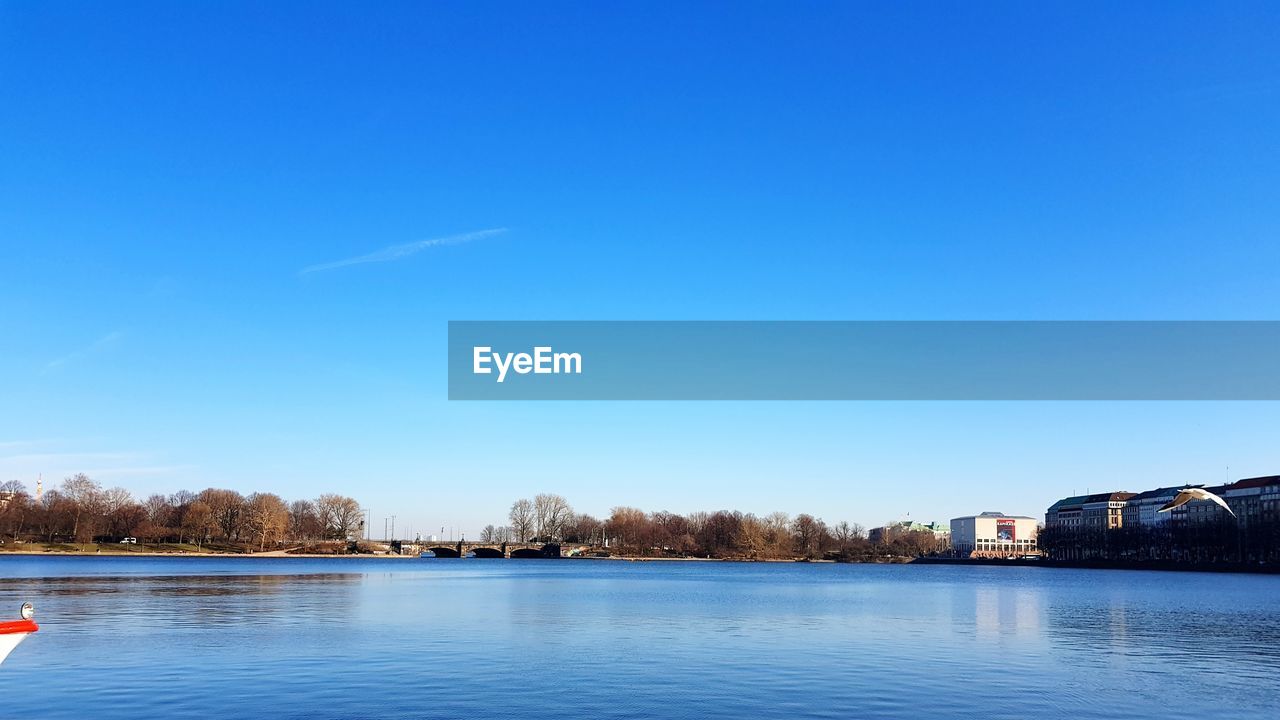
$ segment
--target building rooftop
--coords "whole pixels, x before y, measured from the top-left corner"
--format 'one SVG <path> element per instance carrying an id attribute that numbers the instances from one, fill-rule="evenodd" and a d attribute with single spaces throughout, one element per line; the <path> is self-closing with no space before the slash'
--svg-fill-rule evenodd
<path id="1" fill-rule="evenodd" d="M 1230 484 L 1210 486 L 1202 484 L 1186 484 L 1162 487 L 1137 493 L 1122 491 L 1068 497 L 1058 500 L 1049 507 L 1046 512 L 1051 513 L 1065 509 L 1080 509 L 1086 504 L 1126 500 L 1139 501 L 1172 496 L 1186 488 L 1202 488 L 1212 493 L 1220 495 L 1231 490 L 1242 490 L 1280 485 L 1280 475 L 1258 477 L 1242 479 Z"/>
<path id="2" fill-rule="evenodd" d="M 1278 484 L 1280 484 L 1280 475 L 1268 476 L 1244 479 L 1239 480 L 1229 485 L 1225 486 L 1228 489 L 1246 489 L 1262 487 Z"/>
<path id="3" fill-rule="evenodd" d="M 1019 516 L 1007 515 L 1001 512 L 985 511 L 976 515 L 964 516 L 953 518 L 952 521 L 960 520 L 973 519 L 984 517 L 1031 520 L 1035 520 L 1035 518 L 1024 516 Z"/>
<path id="4" fill-rule="evenodd" d="M 1056 502 L 1047 509 L 1051 512 L 1065 507 L 1082 506 L 1086 499 L 1091 496 L 1085 495 L 1083 496 L 1073 496 L 1061 499 Z"/>
<path id="5" fill-rule="evenodd" d="M 921 527 L 929 527 L 941 524 L 934 522 L 923 523 L 918 521 L 908 520 L 897 520 L 885 523 L 882 527 L 912 527 L 916 526 Z"/>
<path id="6" fill-rule="evenodd" d="M 1089 495 L 1084 502 L 1088 503 L 1107 502 L 1129 500 L 1135 494 L 1127 491 L 1115 491 L 1113 492 L 1101 493 Z"/>
<path id="7" fill-rule="evenodd" d="M 1135 494 L 1125 491 L 1108 492 L 1064 498 L 1056 502 L 1048 508 L 1046 512 L 1052 512 L 1066 508 L 1077 508 L 1089 503 L 1106 502 L 1126 500 L 1133 498 Z"/>
<path id="8" fill-rule="evenodd" d="M 1180 486 L 1171 486 L 1158 488 L 1142 492 L 1135 495 L 1128 499 L 1136 501 L 1162 497 L 1170 497 L 1177 494 L 1182 489 L 1193 486 L 1182 485 Z"/>

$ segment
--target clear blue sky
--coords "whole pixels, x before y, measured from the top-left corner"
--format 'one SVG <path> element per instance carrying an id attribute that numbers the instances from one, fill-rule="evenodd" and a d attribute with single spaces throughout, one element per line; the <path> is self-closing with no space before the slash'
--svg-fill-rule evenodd
<path id="1" fill-rule="evenodd" d="M 1226 478 L 1280 472 L 1280 406 L 1266 403 L 447 403 L 443 352 L 449 319 L 1280 319 L 1280 9 L 1273 3 L 377 3 L 40 3 L 0 1 L 0 479 L 54 479 L 81 470 L 140 494 L 217 486 L 306 498 L 331 490 L 358 496 L 375 520 L 397 513 L 398 529 L 428 532 L 500 522 L 513 498 L 554 490 L 595 515 L 615 504 L 674 510 L 810 511 L 830 520 L 942 519 L 988 509 L 1036 515 L 1062 494 Z M 381 262 L 299 271 L 410 242 L 494 228 L 507 232 Z"/>

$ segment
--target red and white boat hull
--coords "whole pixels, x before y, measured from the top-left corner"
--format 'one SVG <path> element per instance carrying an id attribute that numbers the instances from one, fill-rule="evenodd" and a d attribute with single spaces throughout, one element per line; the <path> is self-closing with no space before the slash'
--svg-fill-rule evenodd
<path id="1" fill-rule="evenodd" d="M 33 620 L 25 619 L 21 620 L 0 622 L 0 662 L 1 664 L 13 649 L 30 635 L 39 629 L 37 624 Z"/>

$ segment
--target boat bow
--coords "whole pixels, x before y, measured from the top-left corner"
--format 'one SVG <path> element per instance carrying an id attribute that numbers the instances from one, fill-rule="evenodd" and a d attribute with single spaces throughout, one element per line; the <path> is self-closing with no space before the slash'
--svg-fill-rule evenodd
<path id="1" fill-rule="evenodd" d="M 39 628 L 34 619 L 34 609 L 30 603 L 24 603 L 21 609 L 19 620 L 0 622 L 0 662 L 4 661 L 12 650 L 32 633 L 37 632 Z"/>

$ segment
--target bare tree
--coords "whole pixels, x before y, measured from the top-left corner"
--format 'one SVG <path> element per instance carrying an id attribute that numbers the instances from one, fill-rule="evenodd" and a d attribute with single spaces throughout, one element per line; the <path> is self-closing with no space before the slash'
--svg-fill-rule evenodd
<path id="1" fill-rule="evenodd" d="M 509 519 L 511 523 L 511 528 L 516 542 L 524 542 L 530 539 L 535 529 L 534 503 L 526 499 L 521 499 L 514 502 L 509 513 Z"/>
<path id="2" fill-rule="evenodd" d="M 611 513 L 606 525 L 606 532 L 613 542 L 623 546 L 641 549 L 651 545 L 651 531 L 649 517 L 644 511 L 633 507 L 619 506 L 611 509 Z"/>
<path id="3" fill-rule="evenodd" d="M 704 556 L 723 557 L 736 554 L 739 547 L 742 518 L 740 513 L 721 510 L 707 514 L 696 537 L 699 550 Z"/>
<path id="4" fill-rule="evenodd" d="M 145 523 L 145 512 L 142 506 L 137 503 L 131 502 L 118 508 L 107 517 L 108 528 L 109 534 L 115 537 L 133 536 L 137 527 Z"/>
<path id="5" fill-rule="evenodd" d="M 30 496 L 27 494 L 25 486 L 18 480 L 10 480 L 0 485 L 0 533 L 9 535 L 16 540 L 24 531 L 29 513 L 32 509 Z"/>
<path id="6" fill-rule="evenodd" d="M 158 526 L 167 526 L 171 524 L 174 507 L 170 502 L 169 498 L 162 494 L 152 494 L 143 503 L 145 518 L 149 523 Z"/>
<path id="7" fill-rule="evenodd" d="M 289 505 L 289 535 L 294 539 L 308 540 L 320 538 L 324 533 L 324 528 L 319 519 L 315 504 L 308 500 L 297 500 Z"/>
<path id="8" fill-rule="evenodd" d="M 320 496 L 315 503 L 317 514 L 326 533 L 332 539 L 350 539 L 363 525 L 363 516 L 358 502 L 352 498 L 335 494 L 326 494 Z"/>
<path id="9" fill-rule="evenodd" d="M 575 514 L 564 530 L 565 541 L 594 544 L 602 544 L 605 533 L 605 523 L 588 514 Z M 652 537 L 654 532 L 646 532 L 646 537 Z"/>
<path id="10" fill-rule="evenodd" d="M 51 544 L 58 535 L 66 535 L 70 533 L 75 512 L 72 502 L 68 499 L 58 490 L 51 490 L 44 493 L 41 499 L 36 505 L 36 524 L 39 535 L 45 538 Z"/>
<path id="11" fill-rule="evenodd" d="M 0 483 L 0 503 L 6 499 L 21 494 L 26 494 L 26 490 L 25 486 L 21 481 L 15 480 L 11 480 Z"/>
<path id="12" fill-rule="evenodd" d="M 198 499 L 198 495 L 192 491 L 186 490 L 180 490 L 169 496 L 169 502 L 171 506 L 180 512 L 184 510 L 191 503 Z"/>
<path id="13" fill-rule="evenodd" d="M 682 515 L 666 511 L 660 511 L 651 514 L 651 520 L 655 537 L 655 543 L 662 547 L 664 552 L 675 552 L 681 554 L 686 554 L 692 552 L 696 549 L 696 543 L 689 519 Z"/>
<path id="14" fill-rule="evenodd" d="M 97 516 L 101 500 L 101 487 L 85 474 L 80 473 L 63 479 L 61 494 L 70 504 L 69 508 L 72 513 L 71 535 L 78 542 L 84 543 L 92 540 L 93 530 L 93 521 Z"/>
<path id="15" fill-rule="evenodd" d="M 846 521 L 840 521 L 832 530 L 833 537 L 840 551 L 847 551 L 855 539 L 855 534 L 851 525 Z"/>
<path id="16" fill-rule="evenodd" d="M 176 529 L 179 542 L 183 541 L 185 533 L 186 521 L 186 514 L 192 503 L 198 499 L 197 494 L 188 490 L 181 490 L 169 496 L 169 503 L 172 508 L 168 524 Z"/>
<path id="17" fill-rule="evenodd" d="M 482 530 L 480 536 L 479 541 L 485 543 L 491 543 L 498 542 L 496 538 L 497 534 L 497 529 L 493 524 L 488 524 Z"/>
<path id="18" fill-rule="evenodd" d="M 738 550 L 750 558 L 759 558 L 767 552 L 768 546 L 768 539 L 767 526 L 764 521 L 752 514 L 748 514 L 742 517 L 738 532 Z"/>
<path id="19" fill-rule="evenodd" d="M 566 499 L 559 495 L 548 493 L 543 493 L 536 496 L 534 500 L 534 511 L 536 526 L 536 534 L 541 541 L 552 541 L 560 539 L 564 526 L 572 515 L 573 511 Z"/>
<path id="20" fill-rule="evenodd" d="M 692 536 L 696 536 L 700 534 L 708 521 L 710 514 L 704 511 L 696 511 L 688 514 L 685 518 L 686 532 Z"/>
<path id="21" fill-rule="evenodd" d="M 797 552 L 806 557 L 816 557 L 821 554 L 823 542 L 827 536 L 827 530 L 825 525 L 822 521 L 807 514 L 798 515 L 792 525 Z"/>
<path id="22" fill-rule="evenodd" d="M 132 530 L 142 519 L 143 511 L 134 501 L 129 491 L 121 487 L 114 487 L 101 492 L 101 504 L 99 510 L 107 524 L 107 534 L 113 537 L 121 537 L 131 534 Z"/>
<path id="23" fill-rule="evenodd" d="M 124 507 L 134 503 L 131 493 L 126 489 L 121 487 L 113 487 L 102 492 L 102 512 L 109 514 L 115 512 Z"/>
<path id="24" fill-rule="evenodd" d="M 245 499 L 239 493 L 232 490 L 209 488 L 199 494 L 200 501 L 207 505 L 212 515 L 214 522 L 224 538 L 231 540 L 238 539 L 244 522 Z"/>
<path id="25" fill-rule="evenodd" d="M 277 495 L 270 493 L 253 493 L 247 500 L 247 514 L 248 526 L 259 540 L 260 552 L 264 550 L 268 538 L 278 541 L 280 537 L 288 526 L 289 514 L 284 501 Z"/>
<path id="26" fill-rule="evenodd" d="M 764 518 L 764 532 L 768 555 L 776 558 L 783 557 L 789 557 L 793 555 L 793 543 L 790 531 L 791 521 L 789 515 L 784 512 L 773 512 Z"/>
<path id="27" fill-rule="evenodd" d="M 201 548 L 206 539 L 217 527 L 212 509 L 204 502 L 200 500 L 193 500 L 188 505 L 182 521 L 182 531 L 193 539 L 198 549 Z"/>

